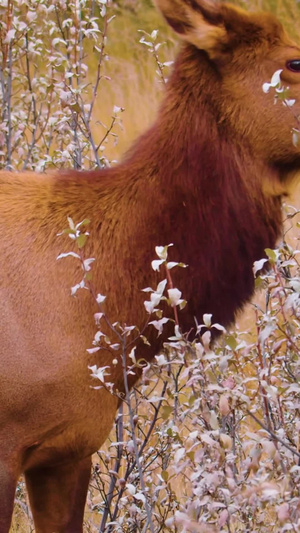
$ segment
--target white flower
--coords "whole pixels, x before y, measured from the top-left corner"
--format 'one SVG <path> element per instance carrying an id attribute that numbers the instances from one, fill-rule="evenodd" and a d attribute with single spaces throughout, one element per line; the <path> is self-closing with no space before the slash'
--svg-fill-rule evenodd
<path id="1" fill-rule="evenodd" d="M 159 271 L 160 267 L 164 262 L 164 260 L 153 260 L 151 263 L 152 269 L 155 271 Z"/>
<path id="2" fill-rule="evenodd" d="M 93 261 L 95 261 L 95 258 L 88 258 L 83 261 L 83 268 L 85 272 L 87 272 L 91 270 L 91 266 L 90 266 Z"/>
<path id="3" fill-rule="evenodd" d="M 164 324 L 168 322 L 169 320 L 169 319 L 165 317 L 161 318 L 163 319 L 151 321 L 149 324 L 152 324 L 159 332 L 159 336 L 162 333 Z"/>
<path id="4" fill-rule="evenodd" d="M 263 92 L 268 93 L 271 87 L 272 88 L 280 87 L 281 83 L 281 80 L 280 75 L 282 71 L 282 69 L 278 69 L 273 75 L 271 79 L 270 83 L 264 83 L 262 87 Z"/>
<path id="5" fill-rule="evenodd" d="M 71 296 L 74 296 L 76 294 L 79 289 L 84 288 L 85 288 L 85 284 L 84 280 L 80 280 L 82 281 L 71 288 Z"/>
<path id="6" fill-rule="evenodd" d="M 106 298 L 107 297 L 99 293 L 96 298 L 97 303 L 100 304 L 104 302 Z"/>
<path id="7" fill-rule="evenodd" d="M 283 103 L 285 105 L 288 107 L 292 107 L 295 104 L 296 100 L 294 99 L 288 99 L 286 98 Z"/>
<path id="8" fill-rule="evenodd" d="M 174 307 L 182 302 L 181 298 L 180 300 L 182 293 L 176 288 L 172 288 L 174 289 L 168 289 L 168 296 L 170 301 L 170 305 L 173 307 Z"/>
<path id="9" fill-rule="evenodd" d="M 162 354 L 160 355 L 156 355 L 155 358 L 157 362 L 158 365 L 161 366 L 168 364 L 168 362 L 164 355 Z"/>
<path id="10" fill-rule="evenodd" d="M 131 495 L 134 495 L 136 492 L 136 488 L 133 484 L 127 483 L 126 487 L 128 491 Z"/>
<path id="11" fill-rule="evenodd" d="M 97 367 L 97 365 L 87 367 L 91 370 L 91 375 L 99 380 L 100 382 L 104 383 L 105 381 L 105 376 L 107 376 L 109 375 L 109 371 L 108 373 L 107 370 L 109 367 L 110 366 L 101 367 Z"/>

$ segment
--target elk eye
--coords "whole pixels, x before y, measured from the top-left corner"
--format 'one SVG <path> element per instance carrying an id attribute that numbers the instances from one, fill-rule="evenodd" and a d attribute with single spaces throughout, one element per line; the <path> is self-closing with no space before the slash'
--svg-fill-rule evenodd
<path id="1" fill-rule="evenodd" d="M 286 66 L 290 71 L 295 72 L 299 72 L 300 74 L 300 59 L 294 59 L 296 60 L 291 60 L 286 63 Z"/>

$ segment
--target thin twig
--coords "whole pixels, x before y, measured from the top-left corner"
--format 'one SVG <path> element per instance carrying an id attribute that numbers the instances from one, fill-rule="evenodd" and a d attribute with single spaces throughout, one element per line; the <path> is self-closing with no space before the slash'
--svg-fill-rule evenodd
<path id="1" fill-rule="evenodd" d="M 300 458 L 300 453 L 296 450 L 290 446 L 279 437 L 262 422 L 252 413 L 247 408 L 246 413 L 256 421 L 256 423 L 260 425 L 263 429 L 269 433 L 272 438 L 280 443 L 286 448 L 293 454 Z"/>

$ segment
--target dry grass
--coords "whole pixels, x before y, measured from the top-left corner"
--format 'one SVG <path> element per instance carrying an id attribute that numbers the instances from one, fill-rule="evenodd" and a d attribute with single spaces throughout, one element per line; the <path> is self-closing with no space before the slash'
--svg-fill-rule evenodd
<path id="1" fill-rule="evenodd" d="M 110 79 L 103 79 L 100 88 L 95 108 L 95 115 L 101 123 L 95 124 L 93 131 L 97 141 L 101 140 L 107 129 L 100 125 L 108 126 L 111 122 L 113 105 L 124 108 L 122 115 L 122 130 L 119 126 L 114 131 L 118 136 L 116 143 L 111 136 L 107 141 L 105 152 L 109 160 L 119 160 L 132 143 L 153 121 L 160 103 L 163 90 L 163 85 L 156 75 L 156 64 L 148 49 L 138 42 L 142 35 L 139 30 L 150 32 L 154 29 L 159 29 L 158 41 L 164 43 L 158 52 L 161 60 L 173 60 L 177 43 L 157 12 L 152 9 L 138 9 L 137 14 L 125 9 L 119 13 L 109 28 L 109 37 L 107 51 L 109 59 L 104 66 L 104 74 Z M 90 65 L 91 79 L 93 76 L 93 65 Z"/>

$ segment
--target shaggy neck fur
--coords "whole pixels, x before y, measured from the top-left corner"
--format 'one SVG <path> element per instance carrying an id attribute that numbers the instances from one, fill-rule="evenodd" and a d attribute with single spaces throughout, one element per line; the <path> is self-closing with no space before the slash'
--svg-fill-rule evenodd
<path id="1" fill-rule="evenodd" d="M 98 289 L 108 295 L 106 310 L 112 321 L 119 320 L 142 327 L 146 320 L 143 304 L 146 295 L 139 291 L 146 286 L 156 287 L 157 282 L 164 277 L 164 272 L 158 275 L 151 271 L 150 263 L 155 256 L 154 249 L 156 245 L 174 244 L 170 257 L 190 265 L 187 270 L 179 269 L 173 271 L 174 282 L 188 302 L 186 310 L 180 313 L 180 324 L 185 332 L 194 327 L 194 316 L 201 322 L 203 313 L 213 313 L 213 319 L 226 326 L 233 321 L 236 313 L 254 292 L 253 262 L 263 257 L 265 247 L 274 247 L 280 233 L 281 223 L 280 195 L 264 193 L 262 182 L 274 180 L 275 169 L 255 157 L 243 140 L 237 145 L 231 142 L 235 132 L 225 128 L 219 115 L 217 104 L 212 95 L 217 93 L 216 84 L 222 89 L 222 82 L 215 71 L 208 67 L 206 55 L 187 46 L 178 57 L 157 122 L 137 142 L 117 167 L 99 172 L 83 174 L 81 180 L 87 180 L 91 189 L 85 196 L 85 212 L 81 215 L 98 221 L 98 248 L 92 251 L 98 261 L 94 268 L 105 286 Z M 58 177 L 57 185 L 64 196 L 68 194 L 65 183 Z M 120 281 L 119 289 L 111 283 L 116 276 Z M 91 200 L 90 211 L 86 200 L 90 194 Z M 199 55 L 203 61 L 202 70 Z"/>

